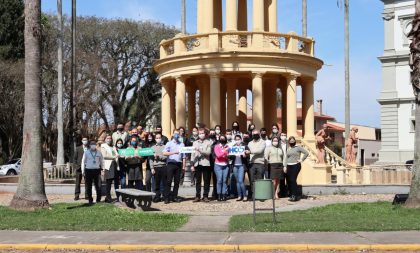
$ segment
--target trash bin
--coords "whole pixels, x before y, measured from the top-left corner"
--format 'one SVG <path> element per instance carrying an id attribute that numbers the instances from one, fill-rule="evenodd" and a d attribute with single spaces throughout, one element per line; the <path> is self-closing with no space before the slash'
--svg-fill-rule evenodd
<path id="1" fill-rule="evenodd" d="M 256 180 L 253 185 L 253 217 L 254 225 L 256 225 L 256 211 L 259 210 L 271 210 L 273 215 L 273 223 L 276 223 L 275 207 L 274 192 L 274 187 L 272 181 L 273 180 L 266 179 L 262 179 L 260 180 Z M 256 206 L 256 200 L 268 200 L 271 199 L 272 201 L 272 208 L 263 208 L 257 209 Z"/>

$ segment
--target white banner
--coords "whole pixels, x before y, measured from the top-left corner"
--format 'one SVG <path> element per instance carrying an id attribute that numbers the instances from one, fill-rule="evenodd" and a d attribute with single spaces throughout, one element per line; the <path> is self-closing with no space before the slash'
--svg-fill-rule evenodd
<path id="1" fill-rule="evenodd" d="M 181 153 L 186 154 L 190 154 L 195 152 L 195 148 L 193 147 L 181 147 L 179 151 Z"/>
<path id="2" fill-rule="evenodd" d="M 229 150 L 229 155 L 240 155 L 244 154 L 245 150 L 245 146 L 232 146 L 234 147 L 230 147 Z"/>

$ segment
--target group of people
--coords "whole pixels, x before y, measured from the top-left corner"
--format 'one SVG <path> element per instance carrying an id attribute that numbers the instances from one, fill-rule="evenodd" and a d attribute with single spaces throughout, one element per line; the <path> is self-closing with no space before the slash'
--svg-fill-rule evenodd
<path id="1" fill-rule="evenodd" d="M 102 176 L 106 183 L 105 202 L 112 202 L 111 193 L 112 183 L 115 189 L 124 188 L 132 188 L 156 192 L 154 202 L 164 201 L 165 204 L 182 201 L 178 194 L 179 185 L 183 183 L 186 167 L 190 168 L 192 175 L 192 184 L 195 184 L 196 192 L 194 202 L 215 200 L 220 201 L 225 201 L 229 198 L 235 198 L 239 201 L 246 201 L 252 197 L 253 182 L 260 179 L 272 179 L 274 186 L 276 198 L 289 196 L 289 201 L 299 201 L 297 178 L 301 169 L 301 164 L 309 155 L 305 149 L 297 145 L 294 135 L 287 138 L 286 133 L 280 133 L 278 125 L 273 123 L 270 136 L 265 128 L 256 129 L 254 124 L 250 124 L 245 132 L 241 132 L 239 122 L 233 122 L 232 128 L 222 132 L 222 127 L 218 125 L 211 129 L 195 126 L 187 136 L 184 126 L 174 130 L 170 138 L 162 134 L 162 126 L 157 126 L 154 132 L 146 133 L 141 126 L 128 131 L 120 123 L 114 133 L 105 134 L 103 143 L 98 143 L 94 140 L 82 139 L 82 145 L 78 147 L 75 156 L 75 162 L 78 166 L 76 176 L 75 201 L 80 198 L 80 183 L 84 175 L 85 181 L 85 197 L 92 204 L 92 188 L 94 184 L 97 194 L 96 202 L 101 201 L 101 193 Z M 153 149 L 153 155 L 141 156 L 137 151 L 146 148 Z M 123 156 L 121 150 L 128 148 L 135 149 L 134 155 Z M 188 152 L 182 152 L 184 147 L 191 147 Z M 229 152 L 236 148 L 242 152 Z M 214 188 L 210 197 L 210 190 L 212 183 Z"/>

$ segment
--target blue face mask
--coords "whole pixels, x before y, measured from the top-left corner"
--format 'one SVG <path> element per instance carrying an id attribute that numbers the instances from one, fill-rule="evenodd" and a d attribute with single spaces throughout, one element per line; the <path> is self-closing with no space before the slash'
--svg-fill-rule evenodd
<path id="1" fill-rule="evenodd" d="M 133 146 L 137 146 L 137 142 L 136 141 L 132 141 L 131 144 Z"/>
<path id="2" fill-rule="evenodd" d="M 179 135 L 177 132 L 175 135 L 174 133 L 174 139 L 177 140 L 178 140 L 180 136 Z"/>

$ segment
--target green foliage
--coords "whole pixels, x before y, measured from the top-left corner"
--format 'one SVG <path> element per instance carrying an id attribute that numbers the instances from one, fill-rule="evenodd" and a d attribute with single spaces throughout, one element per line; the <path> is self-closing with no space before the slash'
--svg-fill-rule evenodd
<path id="1" fill-rule="evenodd" d="M 76 204 L 56 204 L 51 206 L 51 210 L 45 209 L 40 209 L 32 212 L 16 211 L 6 207 L 0 206 L 0 230 L 20 230 L 43 231 L 47 230 L 64 231 L 175 231 L 188 221 L 188 216 L 179 214 L 170 214 L 150 213 L 142 212 L 119 208 L 109 204 L 96 204 L 92 206 Z"/>
<path id="2" fill-rule="evenodd" d="M 282 212 L 277 215 L 278 223 L 272 224 L 272 214 L 257 214 L 257 224 L 254 228 L 252 215 L 243 215 L 233 216 L 230 221 L 230 231 L 239 232 L 310 232 L 329 231 L 342 232 L 365 231 L 392 231 L 415 230 L 420 230 L 420 209 L 408 209 L 401 206 L 394 206 L 388 202 L 378 202 L 374 203 L 335 204 L 306 210 L 286 212 Z"/>
<path id="3" fill-rule="evenodd" d="M 0 59 L 18 59 L 24 57 L 24 4 L 23 0 L 0 0 Z"/>

